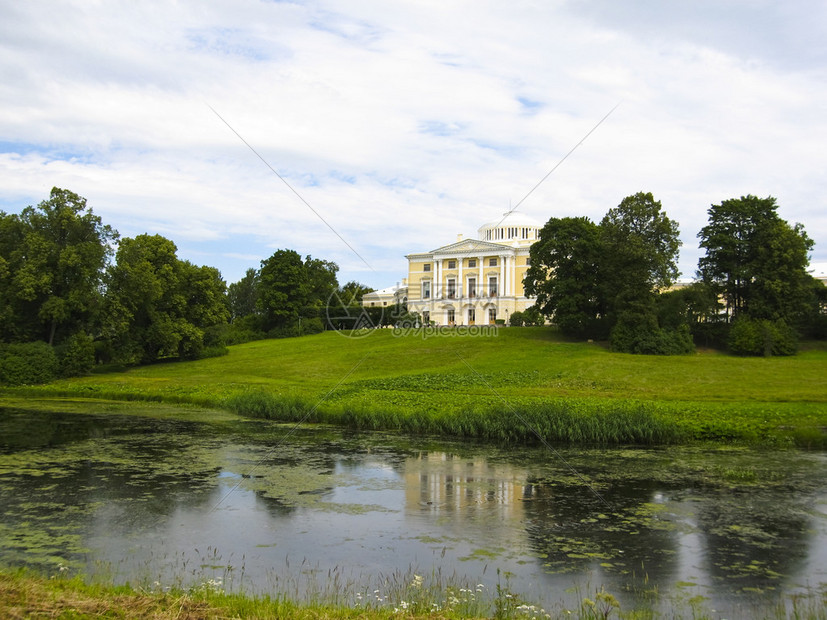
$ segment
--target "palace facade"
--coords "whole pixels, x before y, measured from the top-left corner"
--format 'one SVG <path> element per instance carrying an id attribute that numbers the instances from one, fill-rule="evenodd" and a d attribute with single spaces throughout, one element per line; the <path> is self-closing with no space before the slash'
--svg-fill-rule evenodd
<path id="1" fill-rule="evenodd" d="M 437 248 L 429 252 L 413 253 L 406 256 L 409 262 L 407 284 L 407 303 L 409 311 L 419 313 L 425 322 L 431 321 L 437 325 L 472 325 L 493 324 L 498 320 L 507 321 L 511 313 L 524 310 L 535 302 L 524 295 L 523 278 L 529 265 L 529 248 L 538 239 L 540 225 L 523 214 L 511 211 L 498 220 L 485 224 L 478 229 L 478 239 L 463 239 L 461 234 L 455 243 Z"/>

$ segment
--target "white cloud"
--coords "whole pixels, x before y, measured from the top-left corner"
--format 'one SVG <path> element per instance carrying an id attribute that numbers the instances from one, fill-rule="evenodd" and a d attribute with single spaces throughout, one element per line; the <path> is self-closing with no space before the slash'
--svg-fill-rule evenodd
<path id="1" fill-rule="evenodd" d="M 682 228 L 684 276 L 693 274 L 698 255 L 695 237 L 711 203 L 748 193 L 777 196 L 782 217 L 803 223 L 816 243 L 815 261 L 827 261 L 824 160 L 825 36 L 819 4 L 694 3 L 692 10 L 642 0 L 622 5 L 599 1 L 431 3 L 274 3 L 243 0 L 230 6 L 216 2 L 152 3 L 8 3 L 0 8 L 0 199 L 6 211 L 42 200 L 55 185 L 84 194 L 97 213 L 125 235 L 156 231 L 176 241 L 185 258 L 219 267 L 232 282 L 279 246 L 339 262 L 341 280 L 360 279 L 378 288 L 405 276 L 405 253 L 431 249 L 475 229 L 521 199 L 619 100 L 623 103 L 520 208 L 539 220 L 580 213 L 597 219 L 631 192 L 651 190 Z M 370 270 L 209 110 L 211 105 L 374 269 Z"/>

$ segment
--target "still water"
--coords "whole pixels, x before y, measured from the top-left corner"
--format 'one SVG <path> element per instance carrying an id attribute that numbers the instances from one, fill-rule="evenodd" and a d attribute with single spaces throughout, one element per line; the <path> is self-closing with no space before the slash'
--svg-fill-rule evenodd
<path id="1" fill-rule="evenodd" d="M 258 421 L 212 424 L 164 420 L 138 416 L 32 412 L 0 408 L 0 566 L 32 566 L 50 573 L 78 572 L 122 582 L 192 586 L 212 579 L 224 588 L 269 593 L 287 589 L 294 595 L 335 585 L 346 590 L 383 575 L 428 575 L 492 589 L 504 582 L 512 592 L 548 608 L 573 605 L 602 586 L 625 605 L 668 607 L 698 602 L 706 612 L 739 616 L 824 589 L 827 579 L 827 454 L 726 448 L 611 449 L 499 447 L 316 428 L 299 428 Z"/>

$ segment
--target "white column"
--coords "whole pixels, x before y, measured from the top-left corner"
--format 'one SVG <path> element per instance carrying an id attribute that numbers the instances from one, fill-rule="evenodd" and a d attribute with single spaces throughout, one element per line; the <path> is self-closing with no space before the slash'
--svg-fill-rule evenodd
<path id="1" fill-rule="evenodd" d="M 483 256 L 479 256 L 477 260 L 479 268 L 479 273 L 477 285 L 478 295 L 482 296 L 484 292 L 487 296 L 487 286 L 484 282 L 483 265 Z"/>
<path id="2" fill-rule="evenodd" d="M 435 259 L 434 262 L 434 281 L 432 287 L 432 299 L 438 299 L 438 295 L 440 279 L 440 261 Z"/>
<path id="3" fill-rule="evenodd" d="M 498 287 L 501 292 L 499 296 L 502 297 L 507 296 L 508 292 L 508 287 L 507 289 L 508 281 L 507 277 L 508 269 L 508 257 L 503 255 L 499 257 L 500 270 L 499 268 L 500 278 L 497 278 L 502 281 L 498 283 Z"/>
<path id="4" fill-rule="evenodd" d="M 457 260 L 459 261 L 458 268 L 458 299 L 462 299 L 463 297 L 464 284 L 463 279 L 463 261 L 466 260 L 462 256 Z"/>

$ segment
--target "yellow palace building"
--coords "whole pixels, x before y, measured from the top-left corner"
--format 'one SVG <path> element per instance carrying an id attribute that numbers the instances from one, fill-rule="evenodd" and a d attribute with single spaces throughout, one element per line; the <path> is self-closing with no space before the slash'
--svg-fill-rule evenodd
<path id="1" fill-rule="evenodd" d="M 461 234 L 456 242 L 427 252 L 406 255 L 409 262 L 407 284 L 407 305 L 409 311 L 419 313 L 425 322 L 431 321 L 438 325 L 473 325 L 494 324 L 497 319 L 507 321 L 511 313 L 524 310 L 535 302 L 525 297 L 522 281 L 529 263 L 529 248 L 538 239 L 540 225 L 523 214 L 511 211 L 496 221 L 485 224 L 478 229 L 478 239 L 463 239 Z"/>

